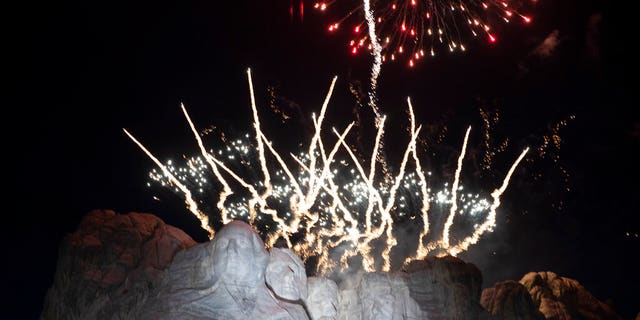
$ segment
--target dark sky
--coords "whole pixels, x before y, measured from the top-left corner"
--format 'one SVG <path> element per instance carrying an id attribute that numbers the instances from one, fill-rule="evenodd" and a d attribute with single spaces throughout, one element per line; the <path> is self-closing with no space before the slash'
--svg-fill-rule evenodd
<path id="1" fill-rule="evenodd" d="M 59 243 L 65 234 L 74 231 L 84 214 L 95 208 L 154 213 L 202 242 L 206 235 L 178 201 L 155 202 L 145 184 L 152 163 L 122 132 L 122 127 L 130 130 L 161 158 L 195 153 L 195 145 L 178 106 L 183 101 L 200 127 L 216 124 L 242 130 L 249 129 L 249 102 L 245 70 L 252 67 L 258 101 L 267 115 L 267 86 L 276 86 L 280 95 L 299 104 L 306 115 L 318 110 L 332 76 L 339 77 L 331 112 L 338 128 L 346 123 L 354 103 L 348 89 L 348 81 L 362 81 L 366 90 L 370 58 L 348 54 L 345 36 L 326 34 L 328 20 L 314 12 L 306 0 L 304 20 L 289 15 L 290 0 L 248 1 L 141 1 L 134 4 L 126 2 L 65 1 L 54 3 L 26 3 L 11 11 L 7 66 L 12 96 L 5 103 L 5 156 L 9 161 L 10 191 L 4 216 L 8 237 L 11 295 L 19 299 L 7 305 L 12 318 L 35 318 L 39 313 L 47 286 L 51 285 Z M 458 149 L 467 124 L 478 124 L 478 106 L 501 109 L 501 134 L 512 138 L 510 146 L 496 165 L 504 171 L 523 146 L 539 142 L 553 124 L 572 115 L 576 116 L 561 132 L 560 164 L 547 159 L 524 165 L 503 199 L 496 230 L 462 258 L 479 265 L 487 285 L 505 279 L 518 279 L 527 272 L 549 270 L 578 280 L 599 299 L 611 301 L 627 320 L 640 310 L 640 303 L 633 291 L 640 283 L 635 260 L 640 248 L 640 220 L 637 209 L 640 120 L 631 96 L 630 76 L 631 58 L 622 15 L 597 1 L 539 1 L 530 7 L 535 21 L 526 27 L 518 23 L 495 26 L 499 41 L 491 46 L 484 41 L 470 41 L 464 54 L 441 54 L 410 69 L 399 63 L 384 64 L 378 87 L 381 106 L 398 133 L 406 123 L 404 99 L 412 96 L 419 123 L 449 125 L 447 144 Z M 557 45 L 547 56 L 532 53 L 552 33 L 557 32 Z M 569 172 L 569 193 L 562 179 L 559 164 Z M 544 174 L 539 182 L 527 180 L 535 171 Z M 478 146 L 480 130 L 474 129 L 475 141 Z M 562 200 L 563 209 L 551 207 Z"/>

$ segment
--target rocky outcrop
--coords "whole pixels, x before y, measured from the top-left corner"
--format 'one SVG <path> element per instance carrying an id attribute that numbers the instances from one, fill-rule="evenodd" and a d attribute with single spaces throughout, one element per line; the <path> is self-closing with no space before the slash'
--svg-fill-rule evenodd
<path id="1" fill-rule="evenodd" d="M 311 277 L 307 279 L 308 295 L 306 302 L 307 309 L 311 318 L 315 320 L 328 320 L 337 319 L 338 315 L 339 302 L 338 301 L 338 289 L 336 283 L 329 279 L 321 277 Z"/>
<path id="2" fill-rule="evenodd" d="M 170 264 L 174 256 L 178 252 L 195 245 L 195 241 L 182 231 L 165 223 L 154 215 L 141 213 L 118 214 L 109 210 L 96 210 L 91 212 L 84 218 L 76 232 L 65 237 L 60 246 L 58 262 L 53 284 L 47 293 L 41 317 L 45 319 L 87 319 L 127 317 L 127 313 L 132 310 L 134 305 L 140 305 L 159 280 L 164 269 Z"/>
<path id="3" fill-rule="evenodd" d="M 506 281 L 484 290 L 481 295 L 482 275 L 474 265 L 453 257 L 431 257 L 410 263 L 401 271 L 389 273 L 382 272 L 341 274 L 337 282 L 327 278 L 315 277 L 307 279 L 303 262 L 290 249 L 278 248 L 265 249 L 263 242 L 252 227 L 241 221 L 233 221 L 224 226 L 213 240 L 198 244 L 183 232 L 166 224 L 152 214 L 132 213 L 123 215 L 107 210 L 95 210 L 86 216 L 75 233 L 68 235 L 60 245 L 59 258 L 53 284 L 45 298 L 41 319 L 249 319 L 309 319 L 332 320 L 340 319 L 377 320 L 429 319 L 492 320 L 590 319 L 615 320 L 620 319 L 609 306 L 596 299 L 576 281 L 548 272 L 528 273 L 519 282 Z"/>
<path id="4" fill-rule="evenodd" d="M 572 279 L 559 276 L 552 272 L 532 272 L 525 275 L 519 282 L 526 288 L 534 302 L 546 319 L 561 320 L 580 320 L 584 319 L 617 320 L 621 319 L 608 305 L 598 300 L 590 293 L 577 281 Z"/>
<path id="5" fill-rule="evenodd" d="M 195 246 L 178 253 L 159 284 L 144 305 L 136 310 L 133 319 L 150 320 L 171 320 L 175 319 L 188 320 L 214 319 L 237 320 L 251 319 L 278 320 L 308 319 L 307 314 L 301 302 L 307 295 L 307 281 L 302 261 L 288 249 L 272 248 L 271 252 L 267 252 L 262 241 L 253 228 L 244 222 L 235 220 L 228 223 L 218 232 L 213 240 Z"/>
<path id="6" fill-rule="evenodd" d="M 477 319 L 483 310 L 479 302 L 481 293 L 482 277 L 480 271 L 472 264 L 450 256 L 440 258 L 434 257 L 428 257 L 424 260 L 412 262 L 403 270 L 409 274 L 408 285 L 411 296 L 431 320 L 446 319 Z"/>
<path id="7" fill-rule="evenodd" d="M 516 281 L 510 280 L 502 282 L 496 283 L 493 287 L 484 289 L 481 298 L 481 304 L 490 316 L 496 319 L 511 320 L 541 320 L 545 319 L 544 315 L 538 311 L 537 305 L 533 301 L 528 291 L 523 285 Z"/>
<path id="8" fill-rule="evenodd" d="M 350 276 L 341 282 L 339 290 L 339 300 L 338 319 L 342 320 L 359 319 L 382 320 L 425 319 L 430 319 L 411 296 L 408 284 L 408 275 L 402 272 L 392 273 L 379 272 L 367 273 L 360 272 Z"/>

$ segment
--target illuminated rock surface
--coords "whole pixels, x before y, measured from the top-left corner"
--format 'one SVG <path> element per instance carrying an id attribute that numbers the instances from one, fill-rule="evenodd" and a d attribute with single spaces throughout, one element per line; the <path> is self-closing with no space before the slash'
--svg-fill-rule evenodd
<path id="1" fill-rule="evenodd" d="M 561 320 L 568 319 L 584 319 L 617 320 L 621 318 L 606 304 L 598 300 L 590 293 L 577 281 L 572 279 L 559 276 L 552 272 L 532 272 L 525 275 L 520 281 L 528 291 L 533 300 L 547 319 Z"/>
<path id="2" fill-rule="evenodd" d="M 330 320 L 337 319 L 339 306 L 338 295 L 338 288 L 335 282 L 329 279 L 321 277 L 309 277 L 307 282 L 308 290 L 307 307 L 311 318 L 315 320 Z"/>
<path id="3" fill-rule="evenodd" d="M 480 298 L 482 279 L 481 273 L 473 264 L 465 262 L 455 257 L 448 256 L 443 258 L 428 257 L 424 260 L 411 262 L 404 270 L 410 274 L 409 285 L 412 297 L 428 315 L 429 319 L 477 319 L 483 310 L 480 304 Z"/>
<path id="4" fill-rule="evenodd" d="M 425 314 L 420 308 L 414 299 L 410 295 L 407 275 L 402 273 L 389 273 L 377 272 L 375 273 L 359 273 L 344 280 L 341 284 L 339 292 L 339 305 L 338 319 L 344 320 L 353 319 L 397 320 L 408 319 L 427 319 Z"/>
<path id="5" fill-rule="evenodd" d="M 177 254 L 173 262 L 166 271 L 165 276 L 155 292 L 137 312 L 139 319 L 307 319 L 305 310 L 299 302 L 302 294 L 306 295 L 306 277 L 302 268 L 302 263 L 294 260 L 284 249 L 277 249 L 277 254 L 270 255 L 264 248 L 263 242 L 248 224 L 240 221 L 232 221 L 221 230 L 212 241 L 200 244 Z M 274 273 L 268 276 L 272 283 L 280 283 L 273 291 L 267 286 L 265 276 L 268 265 Z M 276 295 L 288 297 L 292 300 L 278 299 Z M 279 261 L 270 261 L 270 258 L 283 259 Z"/>
<path id="6" fill-rule="evenodd" d="M 48 291 L 41 315 L 42 319 L 278 319 L 347 320 L 456 319 L 465 320 L 482 319 L 619 319 L 607 305 L 597 300 L 576 281 L 558 276 L 549 272 L 527 274 L 520 282 L 506 281 L 482 292 L 482 302 L 488 313 L 480 305 L 482 274 L 474 265 L 453 257 L 433 258 L 413 262 L 398 272 L 352 273 L 340 275 L 337 283 L 330 279 L 319 277 L 307 278 L 303 262 L 289 249 L 273 248 L 267 252 L 260 237 L 245 222 L 233 221 L 219 231 L 214 240 L 198 244 L 182 231 L 165 224 L 154 215 L 135 213 L 121 215 L 105 210 L 95 210 L 87 215 L 75 233 L 69 235 L 63 240 L 53 285 Z"/>
<path id="7" fill-rule="evenodd" d="M 43 319 L 105 319 L 131 316 L 132 306 L 139 305 L 146 297 L 154 286 L 162 277 L 163 271 L 170 263 L 176 253 L 193 246 L 197 243 L 182 231 L 165 223 L 154 215 L 137 213 L 121 215 L 109 210 L 96 210 L 89 213 L 80 224 L 78 231 L 65 237 L 60 246 L 58 262 L 53 284 L 46 296 L 42 314 Z"/>
<path id="8" fill-rule="evenodd" d="M 523 285 L 516 281 L 510 280 L 497 283 L 493 287 L 484 289 L 481 298 L 481 304 L 489 314 L 496 319 L 513 320 L 540 320 L 545 319 L 544 315 L 538 310 L 537 306 L 533 301 L 527 290 Z"/>

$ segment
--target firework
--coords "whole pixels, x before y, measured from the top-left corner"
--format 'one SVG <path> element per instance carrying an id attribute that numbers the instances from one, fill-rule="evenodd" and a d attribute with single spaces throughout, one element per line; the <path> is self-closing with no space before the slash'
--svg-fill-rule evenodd
<path id="1" fill-rule="evenodd" d="M 477 194 L 463 192 L 460 177 L 467 142 L 471 127 L 467 130 L 458 162 L 455 179 L 450 190 L 434 191 L 427 184 L 427 177 L 432 174 L 422 169 L 417 142 L 421 127 L 416 125 L 410 99 L 408 103 L 410 118 L 410 134 L 396 173 L 380 174 L 377 169 L 385 163 L 379 157 L 385 117 L 376 122 L 377 135 L 368 161 L 360 160 L 346 141 L 353 123 L 341 131 L 333 129 L 335 140 L 329 145 L 323 132 L 327 106 L 336 81 L 334 77 L 318 117 L 313 115 L 314 132 L 309 144 L 303 151 L 283 157 L 263 131 L 254 98 L 250 70 L 248 72 L 254 133 L 232 141 L 221 150 L 206 149 L 200 136 L 184 107 L 183 111 L 201 151 L 201 155 L 187 159 L 186 166 L 175 166 L 173 162 L 162 164 L 142 144 L 126 131 L 127 135 L 161 168 L 150 173 L 151 180 L 183 195 L 190 211 L 201 221 L 201 225 L 214 237 L 214 232 L 201 208 L 211 198 L 216 199 L 215 211 L 209 214 L 220 213 L 220 222 L 225 224 L 234 219 L 245 219 L 264 236 L 266 245 L 272 247 L 281 241 L 305 260 L 311 257 L 317 257 L 317 272 L 321 274 L 329 272 L 339 265 L 343 269 L 349 267 L 351 258 L 360 256 L 361 266 L 367 271 L 392 269 L 391 252 L 398 244 L 394 230 L 399 221 L 408 220 L 422 225 L 416 251 L 405 259 L 405 263 L 422 258 L 431 253 L 456 255 L 466 250 L 495 226 L 496 209 L 514 171 L 528 150 L 524 150 L 513 164 L 500 187 L 491 194 L 493 202 Z M 430 235 L 430 209 L 431 205 L 442 208 L 448 206 L 450 210 L 439 239 Z M 450 232 L 455 217 L 460 215 L 479 221 L 468 235 L 460 240 Z M 217 196 L 211 197 L 212 190 L 219 190 Z M 414 203 L 419 203 L 420 209 L 416 210 Z"/>
<path id="2" fill-rule="evenodd" d="M 490 43 L 496 42 L 498 38 L 492 26 L 499 21 L 508 23 L 514 19 L 526 24 L 532 21 L 531 17 L 520 12 L 523 3 L 511 0 L 460 0 L 456 1 L 434 0 L 399 0 L 395 1 L 381 0 L 372 3 L 368 0 L 358 3 L 345 0 L 332 0 L 314 3 L 314 8 L 323 12 L 327 11 L 348 12 L 337 19 L 330 22 L 327 28 L 330 33 L 345 29 L 351 34 L 348 47 L 352 54 L 370 50 L 374 52 L 380 51 L 380 61 L 404 60 L 410 68 L 426 56 L 433 56 L 441 49 L 453 52 L 466 50 L 465 42 L 470 38 L 484 38 Z"/>

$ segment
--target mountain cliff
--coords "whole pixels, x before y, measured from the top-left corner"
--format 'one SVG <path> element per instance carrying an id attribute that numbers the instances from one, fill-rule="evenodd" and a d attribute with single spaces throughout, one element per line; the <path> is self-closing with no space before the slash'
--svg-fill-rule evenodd
<path id="1" fill-rule="evenodd" d="M 198 244 L 182 231 L 165 223 L 153 214 L 137 213 L 119 214 L 109 210 L 94 210 L 86 215 L 76 232 L 66 236 L 60 245 L 57 267 L 53 282 L 45 298 L 41 319 L 321 319 L 399 320 L 404 319 L 516 320 L 569 319 L 621 319 L 608 305 L 598 300 L 575 280 L 559 276 L 551 272 L 534 272 L 527 274 L 519 281 L 504 281 L 482 291 L 482 275 L 476 266 L 454 257 L 429 257 L 420 261 L 415 261 L 396 272 L 350 273 L 339 278 L 307 277 L 302 261 L 287 248 L 265 248 L 261 239 L 249 225 L 240 221 L 231 222 L 221 229 L 213 240 Z"/>

